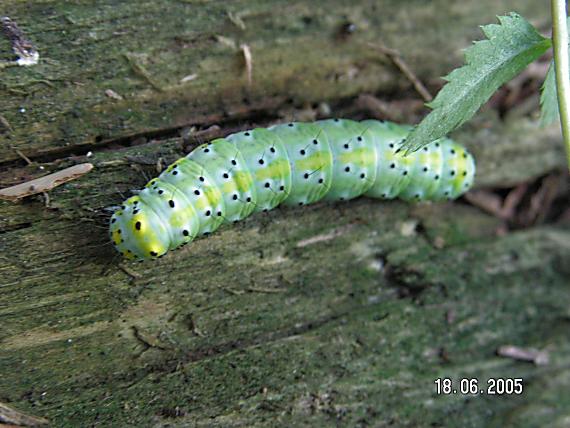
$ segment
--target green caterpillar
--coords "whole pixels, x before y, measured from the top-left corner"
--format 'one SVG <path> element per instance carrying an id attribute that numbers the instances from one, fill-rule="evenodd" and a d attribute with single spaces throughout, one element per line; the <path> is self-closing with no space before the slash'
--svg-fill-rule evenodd
<path id="1" fill-rule="evenodd" d="M 439 200 L 456 198 L 469 189 L 473 183 L 475 171 L 474 159 L 463 147 L 448 139 L 441 139 L 407 156 L 399 148 L 412 127 L 373 120 L 359 121 L 332 119 L 310 123 L 290 123 L 236 133 L 200 146 L 171 165 L 156 178 L 150 181 L 139 194 L 128 199 L 112 216 L 110 226 L 111 238 L 117 249 L 128 259 L 154 259 L 177 247 L 190 242 L 197 236 L 215 231 L 221 224 L 241 220 L 254 212 L 270 210 L 282 203 L 289 205 L 302 205 L 324 200 L 347 200 L 363 195 L 370 197 L 388 199 L 399 197 L 405 200 Z"/>

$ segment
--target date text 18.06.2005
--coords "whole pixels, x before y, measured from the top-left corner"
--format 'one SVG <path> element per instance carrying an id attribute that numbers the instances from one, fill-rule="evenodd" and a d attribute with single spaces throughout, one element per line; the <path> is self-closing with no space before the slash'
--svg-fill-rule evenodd
<path id="1" fill-rule="evenodd" d="M 435 391 L 437 395 L 451 395 L 455 394 L 472 395 L 521 395 L 523 392 L 523 378 L 490 378 L 485 382 L 481 382 L 476 378 L 464 378 L 460 379 L 442 378 L 438 378 L 434 381 L 435 385 Z"/>

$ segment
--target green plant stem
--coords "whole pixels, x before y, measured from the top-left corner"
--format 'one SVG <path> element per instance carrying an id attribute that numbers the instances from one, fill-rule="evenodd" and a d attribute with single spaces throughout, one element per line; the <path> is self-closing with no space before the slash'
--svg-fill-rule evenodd
<path id="1" fill-rule="evenodd" d="M 570 67 L 568 43 L 566 0 L 551 0 L 551 5 L 553 24 L 553 34 L 552 38 L 553 42 L 556 83 L 562 132 L 567 154 L 567 163 L 570 169 Z"/>

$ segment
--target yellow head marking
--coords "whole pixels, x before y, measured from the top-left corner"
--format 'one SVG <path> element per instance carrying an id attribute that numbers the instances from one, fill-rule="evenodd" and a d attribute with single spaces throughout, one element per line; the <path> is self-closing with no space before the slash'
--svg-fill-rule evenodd
<path id="1" fill-rule="evenodd" d="M 121 230 L 122 229 L 118 228 L 112 231 L 112 238 L 115 245 L 119 245 L 120 244 L 122 239 L 121 236 Z"/>

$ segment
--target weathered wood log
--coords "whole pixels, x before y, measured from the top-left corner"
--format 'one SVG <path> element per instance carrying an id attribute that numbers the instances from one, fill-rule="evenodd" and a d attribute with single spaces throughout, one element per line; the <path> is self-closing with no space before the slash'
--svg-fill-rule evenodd
<path id="1" fill-rule="evenodd" d="M 0 11 L 18 21 L 46 60 L 36 68 L 11 67 L 0 72 L 2 115 L 9 124 L 0 138 L 1 182 L 7 185 L 87 160 L 96 167 L 88 175 L 52 190 L 48 207 L 40 196 L 16 204 L 0 201 L 0 403 L 50 420 L 54 426 L 110 426 L 393 425 L 422 426 L 509 425 L 566 425 L 570 414 L 569 263 L 569 224 L 549 224 L 500 235 L 501 221 L 463 203 L 420 205 L 362 199 L 343 204 L 323 204 L 293 209 L 281 208 L 223 229 L 151 264 L 119 262 L 108 242 L 105 208 L 117 205 L 130 190 L 140 188 L 157 169 L 185 153 L 177 134 L 182 126 L 218 122 L 222 135 L 252 124 L 266 125 L 288 106 L 279 100 L 291 98 L 293 103 L 331 101 L 338 116 L 362 117 L 369 114 L 346 100 L 364 91 L 402 93 L 410 84 L 360 42 L 378 40 L 400 50 L 420 77 L 429 83 L 458 63 L 477 26 L 514 7 L 540 24 L 548 21 L 543 5 L 529 1 L 430 2 L 291 2 L 117 2 L 95 6 L 56 1 L 28 5 L 10 0 L 0 5 Z M 540 129 L 533 120 L 521 117 L 502 122 L 488 111 L 455 135 L 475 153 L 478 165 L 477 187 L 507 187 L 545 174 L 564 165 L 558 128 Z M 523 395 L 495 396 L 436 395 L 434 380 L 440 378 L 477 378 L 483 390 L 489 378 L 524 378 Z M 498 356 L 496 351 L 505 344 L 547 352 L 549 365 L 535 365 Z M 248 43 L 253 55 L 253 83 L 248 88 L 239 46 Z M 356 23 L 357 32 L 346 36 L 339 33 L 347 22 Z M 15 148 L 35 162 L 24 167 Z M 9 59 L 9 45 L 1 44 L 3 59 Z M 181 78 L 196 73 L 197 77 L 181 83 Z"/>

